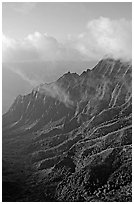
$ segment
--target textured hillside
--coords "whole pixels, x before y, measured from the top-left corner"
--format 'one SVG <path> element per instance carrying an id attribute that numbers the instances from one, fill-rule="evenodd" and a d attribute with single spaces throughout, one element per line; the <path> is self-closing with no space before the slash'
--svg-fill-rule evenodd
<path id="1" fill-rule="evenodd" d="M 131 159 L 132 155 L 131 151 L 132 139 L 132 105 L 131 77 L 132 67 L 130 62 L 126 63 L 119 60 L 107 59 L 102 60 L 91 70 L 84 71 L 80 76 L 78 74 L 69 72 L 65 74 L 55 82 L 48 84 L 42 84 L 34 89 L 30 94 L 23 96 L 19 95 L 7 113 L 3 115 L 3 199 L 6 201 L 99 201 L 131 201 L 131 174 Z M 18 182 L 21 183 L 21 189 L 16 193 Z"/>

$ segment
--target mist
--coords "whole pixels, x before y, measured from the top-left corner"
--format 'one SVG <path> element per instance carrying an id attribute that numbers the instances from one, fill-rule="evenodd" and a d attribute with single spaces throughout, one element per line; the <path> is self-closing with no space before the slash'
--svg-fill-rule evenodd
<path id="1" fill-rule="evenodd" d="M 67 107 L 70 107 L 74 105 L 73 101 L 70 98 L 69 93 L 66 93 L 68 92 L 64 90 L 60 85 L 56 84 L 56 82 L 48 84 L 42 84 L 34 89 L 36 91 L 43 95 L 46 95 L 56 99 L 63 103 L 65 103 L 63 104 Z"/>

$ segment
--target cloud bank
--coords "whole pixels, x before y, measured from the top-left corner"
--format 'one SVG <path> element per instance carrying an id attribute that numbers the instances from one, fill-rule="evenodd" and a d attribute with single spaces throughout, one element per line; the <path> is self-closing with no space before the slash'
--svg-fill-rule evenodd
<path id="1" fill-rule="evenodd" d="M 79 49 L 86 55 L 91 57 L 92 58 L 100 58 L 106 56 L 104 55 L 109 55 L 115 58 L 127 59 L 131 59 L 132 47 L 132 29 L 131 22 L 124 20 L 126 19 L 115 20 L 111 20 L 107 18 L 101 17 L 98 19 L 96 19 L 89 22 L 87 26 L 87 32 L 80 35 L 78 39 L 78 45 L 77 43 L 78 49 Z"/>
<path id="2" fill-rule="evenodd" d="M 124 19 L 112 20 L 108 18 L 100 17 L 100 18 L 89 21 L 86 28 L 84 32 L 75 37 L 71 37 L 64 42 L 65 43 L 58 42 L 55 38 L 48 35 L 37 32 L 30 34 L 22 40 L 18 40 L 12 39 L 8 37 L 3 34 L 3 62 L 17 62 L 37 60 L 51 61 L 70 60 L 98 60 L 106 56 L 110 56 L 116 58 L 120 58 L 126 60 L 131 59 L 132 51 L 132 27 L 131 22 Z"/>

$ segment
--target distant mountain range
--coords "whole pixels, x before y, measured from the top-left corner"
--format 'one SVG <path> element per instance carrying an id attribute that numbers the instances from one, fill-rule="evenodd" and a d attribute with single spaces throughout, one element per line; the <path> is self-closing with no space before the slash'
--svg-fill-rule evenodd
<path id="1" fill-rule="evenodd" d="M 108 58 L 100 61 L 92 70 L 88 69 L 80 75 L 76 73 L 66 73 L 55 82 L 49 83 L 43 83 L 34 88 L 32 92 L 26 95 L 19 95 L 14 102 L 7 113 L 3 114 L 3 201 L 59 201 L 63 202 L 76 201 L 82 202 L 83 201 L 105 201 L 109 202 L 116 201 L 132 201 L 132 184 L 132 165 L 131 160 L 132 154 L 131 152 L 132 142 L 132 67 L 131 62 L 125 62 Z"/>

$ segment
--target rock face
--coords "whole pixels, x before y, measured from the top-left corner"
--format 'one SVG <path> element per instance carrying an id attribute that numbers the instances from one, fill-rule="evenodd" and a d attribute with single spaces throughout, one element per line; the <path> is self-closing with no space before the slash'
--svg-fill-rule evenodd
<path id="1" fill-rule="evenodd" d="M 65 74 L 55 82 L 48 84 L 42 84 L 34 89 L 30 94 L 23 96 L 19 95 L 7 113 L 3 115 L 3 197 L 4 201 L 109 201 L 132 201 L 131 190 L 131 184 L 132 180 L 131 175 L 131 166 L 132 122 L 132 103 L 131 78 L 132 67 L 130 62 L 127 63 L 107 58 L 102 60 L 91 70 L 84 71 L 80 76 L 78 74 L 69 72 Z M 10 192 L 10 186 L 14 185 L 15 190 L 17 181 L 21 183 L 22 189 L 16 194 L 16 190 Z M 28 187 L 23 188 L 24 185 Z M 14 171 L 14 174 L 10 174 Z"/>

